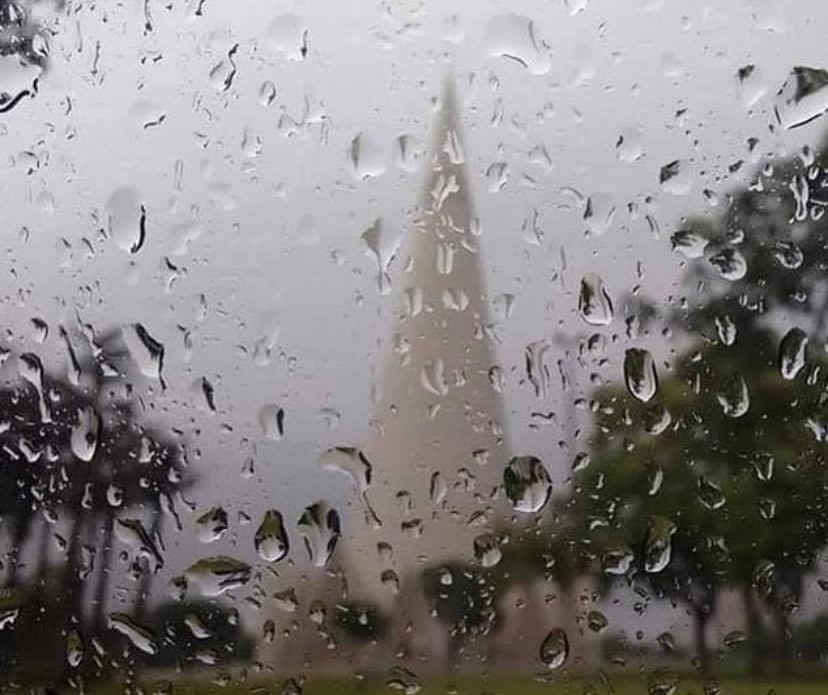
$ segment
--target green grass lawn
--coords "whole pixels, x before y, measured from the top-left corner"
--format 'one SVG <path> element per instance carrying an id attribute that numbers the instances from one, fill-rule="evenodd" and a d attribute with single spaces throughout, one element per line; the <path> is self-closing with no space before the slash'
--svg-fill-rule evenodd
<path id="1" fill-rule="evenodd" d="M 648 695 L 649 674 L 611 674 L 607 677 L 561 676 L 544 682 L 525 675 L 481 677 L 461 676 L 454 679 L 445 677 L 433 678 L 425 682 L 418 695 Z M 727 677 L 706 682 L 695 675 L 679 675 L 674 695 L 770 695 L 828 695 L 828 676 L 797 679 L 757 679 Z M 277 679 L 251 678 L 243 682 L 235 680 L 224 686 L 215 685 L 208 677 L 183 678 L 172 681 L 174 695 L 281 695 L 284 681 Z M 361 681 L 354 679 L 319 679 L 307 681 L 303 689 L 303 695 L 406 695 L 403 691 L 390 689 L 382 678 Z M 125 692 L 123 685 L 109 684 L 93 689 L 91 695 L 119 695 Z M 154 682 L 149 678 L 143 682 L 145 694 L 152 695 Z M 708 689 L 713 681 L 719 685 L 719 691 Z M 660 695 L 666 695 L 667 691 L 661 691 Z"/>

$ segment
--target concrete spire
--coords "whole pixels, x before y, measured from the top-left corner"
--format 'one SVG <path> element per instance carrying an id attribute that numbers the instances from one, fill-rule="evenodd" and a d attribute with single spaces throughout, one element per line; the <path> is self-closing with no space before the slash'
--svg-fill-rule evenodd
<path id="1" fill-rule="evenodd" d="M 473 562 L 473 539 L 487 530 L 487 519 L 494 520 L 494 495 L 506 458 L 499 397 L 489 376 L 495 361 L 491 345 L 479 241 L 479 226 L 473 212 L 453 82 L 446 83 L 435 129 L 417 218 L 407 236 L 394 284 L 398 309 L 387 356 L 378 384 L 375 433 L 362 449 L 373 466 L 373 479 L 366 496 L 382 528 L 364 522 L 359 514 L 352 514 L 344 531 L 342 549 L 351 596 L 389 609 L 394 601 L 393 578 L 411 586 L 423 568 L 449 560 Z"/>

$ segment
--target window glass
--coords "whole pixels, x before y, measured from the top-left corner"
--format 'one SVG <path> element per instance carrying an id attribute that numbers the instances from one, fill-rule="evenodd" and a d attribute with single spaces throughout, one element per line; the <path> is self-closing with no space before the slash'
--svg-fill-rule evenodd
<path id="1" fill-rule="evenodd" d="M 478 0 L 343 2 L 176 0 L 0 0 L 0 273 L 0 685 L 4 692 L 143 693 L 447 693 L 722 694 L 824 692 L 828 643 L 828 460 L 828 59 L 824 38 L 828 6 L 819 0 Z"/>

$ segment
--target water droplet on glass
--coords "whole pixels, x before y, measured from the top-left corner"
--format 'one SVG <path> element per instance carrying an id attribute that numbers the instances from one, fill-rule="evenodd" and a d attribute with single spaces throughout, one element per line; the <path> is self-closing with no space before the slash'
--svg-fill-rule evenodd
<path id="1" fill-rule="evenodd" d="M 671 242 L 673 250 L 678 251 L 688 259 L 694 259 L 702 257 L 708 244 L 708 240 L 699 234 L 688 230 L 680 230 L 671 235 Z"/>
<path id="2" fill-rule="evenodd" d="M 503 483 L 505 492 L 516 512 L 533 513 L 540 511 L 547 503 L 552 491 L 552 483 L 549 473 L 539 458 L 532 456 L 520 456 L 512 458 L 503 475 Z"/>
<path id="3" fill-rule="evenodd" d="M 688 194 L 692 189 L 695 177 L 695 169 L 691 162 L 684 160 L 675 160 L 663 166 L 660 171 L 659 180 L 662 190 L 674 196 L 683 196 Z"/>
<path id="4" fill-rule="evenodd" d="M 222 537 L 229 527 L 228 515 L 224 509 L 220 507 L 213 507 L 199 517 L 196 521 L 198 528 L 198 534 L 199 540 L 203 543 L 210 543 L 214 542 Z"/>
<path id="5" fill-rule="evenodd" d="M 630 394 L 643 403 L 650 401 L 656 394 L 658 387 L 658 378 L 654 360 L 648 350 L 631 348 L 625 352 L 624 369 L 625 383 Z"/>
<path id="6" fill-rule="evenodd" d="M 88 406 L 79 410 L 77 416 L 77 421 L 72 427 L 70 437 L 70 444 L 73 454 L 79 459 L 86 462 L 91 461 L 97 449 L 100 426 L 100 417 L 93 407 Z"/>
<path id="7" fill-rule="evenodd" d="M 149 628 L 139 624 L 128 615 L 124 613 L 115 612 L 109 615 L 108 620 L 108 627 L 124 635 L 136 649 L 146 654 L 153 655 L 157 653 L 159 647 L 157 639 L 153 631 Z"/>
<path id="8" fill-rule="evenodd" d="M 774 107 L 776 117 L 780 125 L 786 129 L 793 129 L 804 125 L 823 115 L 828 109 L 828 71 L 820 69 L 796 65 L 788 76 L 776 96 Z"/>
<path id="9" fill-rule="evenodd" d="M 268 25 L 266 29 L 266 42 L 270 49 L 283 56 L 290 61 L 303 61 L 308 55 L 308 29 L 303 19 L 295 14 L 287 13 L 275 17 Z"/>
<path id="10" fill-rule="evenodd" d="M 353 139 L 348 150 L 348 160 L 353 176 L 358 180 L 363 181 L 381 176 L 385 172 L 386 168 L 383 151 L 371 141 L 362 133 L 358 133 Z"/>
<path id="11" fill-rule="evenodd" d="M 159 380 L 164 385 L 162 373 L 165 350 L 163 344 L 153 338 L 142 324 L 137 323 L 125 327 L 123 333 L 124 340 L 131 355 L 142 374 L 149 378 Z"/>
<path id="12" fill-rule="evenodd" d="M 337 472 L 345 474 L 351 481 L 355 490 L 359 494 L 365 493 L 371 482 L 372 474 L 372 466 L 361 450 L 355 447 L 338 446 L 327 450 L 320 458 L 320 465 L 324 470 Z"/>
<path id="13" fill-rule="evenodd" d="M 605 615 L 601 612 L 594 609 L 587 614 L 587 624 L 590 630 L 596 634 L 604 631 L 609 626 L 609 621 Z"/>
<path id="14" fill-rule="evenodd" d="M 473 544 L 475 557 L 482 567 L 489 568 L 493 567 L 499 563 L 502 557 L 502 552 L 500 548 L 500 542 L 498 538 L 495 534 L 488 533 L 477 536 L 474 540 Z"/>
<path id="15" fill-rule="evenodd" d="M 448 485 L 445 479 L 441 473 L 438 471 L 431 474 L 429 491 L 431 503 L 436 506 L 442 503 L 446 496 L 448 491 Z"/>
<path id="16" fill-rule="evenodd" d="M 80 634 L 77 630 L 71 630 L 67 636 L 66 641 L 66 659 L 70 668 L 77 668 L 82 662 L 84 654 L 84 646 L 82 638 Z"/>
<path id="17" fill-rule="evenodd" d="M 774 466 L 774 458 L 768 454 L 762 453 L 758 453 L 753 461 L 754 471 L 758 480 L 762 482 L 768 482 L 773 478 Z"/>
<path id="18" fill-rule="evenodd" d="M 332 556 L 340 536 L 340 523 L 339 514 L 324 501 L 320 501 L 306 508 L 298 522 L 298 533 L 303 537 L 309 558 L 314 566 L 319 567 L 325 566 Z"/>
<path id="19" fill-rule="evenodd" d="M 267 438 L 274 441 L 279 441 L 283 438 L 284 432 L 284 418 L 285 414 L 283 408 L 273 404 L 266 404 L 260 409 L 259 416 L 259 422 L 263 435 Z"/>
<path id="20" fill-rule="evenodd" d="M 645 572 L 656 573 L 663 571 L 671 561 L 672 540 L 671 540 L 676 530 L 675 524 L 667 518 L 657 516 L 651 519 L 648 528 L 644 545 L 643 555 Z"/>
<path id="21" fill-rule="evenodd" d="M 725 497 L 719 485 L 706 476 L 701 476 L 697 482 L 697 491 L 698 497 L 703 506 L 711 510 L 716 510 L 724 506 L 725 502 Z"/>
<path id="22" fill-rule="evenodd" d="M 566 632 L 560 628 L 556 628 L 551 630 L 543 641 L 540 648 L 540 657 L 541 661 L 548 669 L 553 670 L 561 668 L 566 662 L 569 656 L 570 647 L 568 638 Z"/>
<path id="23" fill-rule="evenodd" d="M 779 354 L 779 366 L 782 377 L 787 380 L 794 380 L 805 366 L 806 360 L 806 352 L 808 341 L 808 337 L 801 329 L 794 327 L 789 330 L 782 339 L 780 343 Z"/>
<path id="24" fill-rule="evenodd" d="M 641 159 L 644 153 L 643 146 L 642 132 L 640 128 L 634 127 L 628 127 L 620 132 L 616 145 L 616 153 L 620 162 L 632 163 Z"/>
<path id="25" fill-rule="evenodd" d="M 513 13 L 504 13 L 493 17 L 488 24 L 486 32 L 486 41 L 489 55 L 493 57 L 504 57 L 515 61 L 524 67 L 532 74 L 541 75 L 547 73 L 552 65 L 547 45 L 538 37 L 534 21 L 527 17 Z"/>
<path id="26" fill-rule="evenodd" d="M 153 572 L 160 570 L 164 565 L 163 557 L 141 521 L 133 518 L 116 519 L 115 534 L 118 539 L 132 548 L 136 556 L 146 559 L 151 562 Z"/>
<path id="27" fill-rule="evenodd" d="M 216 597 L 224 593 L 241 587 L 248 583 L 251 577 L 251 568 L 248 564 L 226 556 L 215 556 L 201 559 L 188 568 L 185 573 L 186 578 L 197 586 L 203 596 L 208 597 Z"/>
<path id="28" fill-rule="evenodd" d="M 616 212 L 616 206 L 610 195 L 605 193 L 600 193 L 591 195 L 587 200 L 583 215 L 588 231 L 596 236 L 601 236 L 607 232 L 612 225 Z"/>
<path id="29" fill-rule="evenodd" d="M 112 193 L 107 202 L 107 220 L 109 234 L 119 248 L 130 253 L 137 253 L 143 246 L 146 234 L 146 209 L 138 192 L 132 188 L 125 187 L 117 189 Z"/>
<path id="30" fill-rule="evenodd" d="M 743 377 L 739 374 L 735 374 L 725 380 L 717 394 L 717 399 L 725 415 L 732 418 L 740 418 L 748 412 L 750 404 L 750 399 L 747 385 Z"/>
<path id="31" fill-rule="evenodd" d="M 657 436 L 663 433 L 672 424 L 672 417 L 669 411 L 660 403 L 655 403 L 644 409 L 642 413 L 642 420 L 645 430 L 653 436 Z"/>
<path id="32" fill-rule="evenodd" d="M 785 241 L 777 241 L 774 245 L 773 250 L 773 254 L 778 263 L 785 268 L 790 269 L 796 269 L 800 267 L 804 260 L 804 254 L 801 248 L 793 242 Z"/>
<path id="33" fill-rule="evenodd" d="M 744 257 L 738 250 L 727 247 L 710 256 L 708 260 L 718 271 L 722 278 L 731 281 L 735 281 L 743 279 L 747 272 L 747 263 Z"/>
<path id="34" fill-rule="evenodd" d="M 724 346 L 731 346 L 735 343 L 737 336 L 737 329 L 735 324 L 729 315 L 725 315 L 721 316 L 717 316 L 713 319 L 716 326 L 719 339 Z"/>
<path id="35" fill-rule="evenodd" d="M 47 340 L 49 332 L 49 325 L 45 320 L 36 317 L 31 319 L 32 331 L 32 339 L 39 344 L 43 344 Z"/>
<path id="36" fill-rule="evenodd" d="M 280 512 L 274 509 L 270 509 L 265 512 L 261 523 L 254 535 L 254 546 L 259 556 L 267 562 L 274 563 L 279 561 L 285 557 L 289 551 L 289 543 L 282 516 Z"/>
<path id="37" fill-rule="evenodd" d="M 238 51 L 239 45 L 235 43 L 228 51 L 225 58 L 218 63 L 210 70 L 209 77 L 210 83 L 215 90 L 219 92 L 227 92 L 232 86 L 237 73 L 236 55 Z"/>
<path id="38" fill-rule="evenodd" d="M 584 322 L 593 326 L 607 326 L 613 321 L 613 305 L 610 297 L 603 284 L 603 280 L 599 275 L 592 273 L 584 276 L 581 281 L 578 302 L 578 311 Z"/>
<path id="39" fill-rule="evenodd" d="M 400 666 L 395 666 L 390 670 L 386 680 L 386 684 L 390 689 L 399 691 L 405 695 L 415 695 L 422 689 L 422 685 L 417 675 L 412 671 Z"/>
<path id="40" fill-rule="evenodd" d="M 0 56 L 0 114 L 7 113 L 16 107 L 25 97 L 34 97 L 38 90 L 38 80 L 44 68 L 24 53 L 11 52 Z M 3 26 L 3 32 L 14 31 L 13 27 Z M 6 42 L 14 40 L 10 37 Z"/>
<path id="41" fill-rule="evenodd" d="M 271 105 L 277 96 L 277 90 L 275 85 L 271 80 L 266 80 L 261 84 L 259 91 L 259 100 L 262 105 L 267 106 Z"/>
<path id="42" fill-rule="evenodd" d="M 775 580 L 776 568 L 774 563 L 768 560 L 762 560 L 756 566 L 752 574 L 752 582 L 757 594 L 760 599 L 765 599 L 769 597 L 775 588 Z"/>

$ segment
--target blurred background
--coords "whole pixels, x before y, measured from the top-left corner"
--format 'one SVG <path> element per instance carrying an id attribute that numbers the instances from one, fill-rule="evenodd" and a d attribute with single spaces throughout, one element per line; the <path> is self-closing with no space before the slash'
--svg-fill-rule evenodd
<path id="1" fill-rule="evenodd" d="M 330 692 L 336 687 L 373 692 L 732 693 L 822 693 L 828 649 L 828 464 L 828 139 L 828 63 L 822 30 L 828 7 L 817 0 L 565 0 L 335 3 L 138 0 L 122 3 L 0 0 L 0 209 L 3 334 L 0 338 L 0 683 L 7 692 Z"/>

